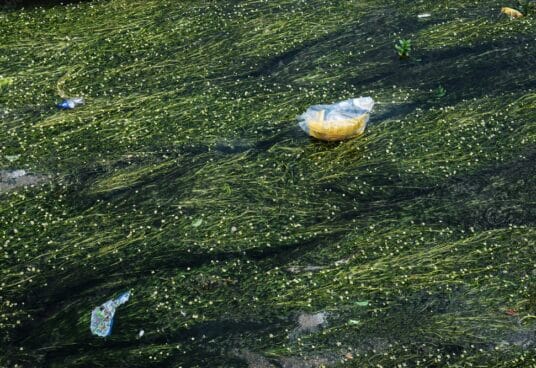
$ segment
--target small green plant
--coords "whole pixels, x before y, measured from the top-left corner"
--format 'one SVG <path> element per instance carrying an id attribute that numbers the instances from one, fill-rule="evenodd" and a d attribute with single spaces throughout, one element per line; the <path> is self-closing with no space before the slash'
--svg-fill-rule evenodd
<path id="1" fill-rule="evenodd" d="M 446 89 L 441 85 L 440 84 L 436 90 L 435 89 L 434 95 L 436 99 L 439 99 L 445 97 L 447 93 Z"/>
<path id="2" fill-rule="evenodd" d="M 395 43 L 395 48 L 398 55 L 400 59 L 405 59 L 409 58 L 409 54 L 411 50 L 412 44 L 411 40 L 407 39 L 400 39 L 396 45 Z"/>
<path id="3" fill-rule="evenodd" d="M 6 88 L 12 84 L 13 84 L 13 79 L 8 77 L 4 77 L 0 76 L 0 90 Z"/>

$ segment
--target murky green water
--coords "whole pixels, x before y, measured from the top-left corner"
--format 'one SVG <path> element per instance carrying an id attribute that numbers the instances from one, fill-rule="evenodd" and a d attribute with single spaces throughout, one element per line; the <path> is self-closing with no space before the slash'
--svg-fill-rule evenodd
<path id="1" fill-rule="evenodd" d="M 535 206 L 536 28 L 534 15 L 514 20 L 500 16 L 500 7 L 515 5 L 496 1 L 261 1 L 201 2 L 110 0 L 25 8 L 18 6 L 2 9 L 0 40 L 0 367 L 354 367 L 443 366 L 528 367 L 535 364 Z M 314 104 L 329 103 L 360 96 L 372 96 L 377 103 L 364 136 L 332 144 L 313 140 L 297 127 L 296 116 Z M 132 293 L 128 302 L 117 308 L 111 337 L 99 338 L 89 332 L 91 310 L 128 289 Z M 61 97 L 83 96 L 87 102 L 76 110 L 60 111 L 55 106 Z M 409 59 L 399 60 L 393 47 L 400 38 L 413 40 Z"/>

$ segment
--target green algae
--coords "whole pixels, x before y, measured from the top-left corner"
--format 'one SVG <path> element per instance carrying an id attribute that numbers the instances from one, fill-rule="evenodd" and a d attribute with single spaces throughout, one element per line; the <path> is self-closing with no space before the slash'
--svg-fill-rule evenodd
<path id="1" fill-rule="evenodd" d="M 246 366 L 242 351 L 254 352 L 276 363 L 295 358 L 352 366 L 468 366 L 524 367 L 535 363 L 534 213 L 536 80 L 533 18 L 511 21 L 498 17 L 501 2 L 416 2 L 290 1 L 198 2 L 110 0 L 3 12 L 0 74 L 13 81 L 1 90 L 0 157 L 21 155 L 17 162 L 1 161 L 2 169 L 26 168 L 53 176 L 44 186 L 1 194 L 0 215 L 1 258 L 0 329 L 2 366 L 171 366 Z M 370 94 L 379 103 L 364 138 L 328 145 L 308 139 L 296 126 L 295 117 L 312 104 Z M 90 309 L 125 288 L 134 293 L 116 317 L 113 335 L 104 341 L 92 337 L 89 330 Z M 327 313 L 326 326 L 292 338 L 301 313 Z M 61 95 L 84 95 L 86 106 L 60 113 L 52 107 Z M 399 38 L 415 39 L 411 60 L 400 64 L 391 46 Z M 433 97 L 439 83 L 449 92 L 439 100 Z M 424 21 L 416 18 L 424 10 L 433 14 Z M 516 317 L 504 313 L 509 307 L 519 311 Z"/>

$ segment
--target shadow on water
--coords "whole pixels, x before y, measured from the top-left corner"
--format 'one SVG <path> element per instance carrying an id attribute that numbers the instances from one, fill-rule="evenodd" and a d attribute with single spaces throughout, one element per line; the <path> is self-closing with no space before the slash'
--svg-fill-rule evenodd
<path id="1" fill-rule="evenodd" d="M 367 84 L 372 85 L 394 85 L 407 88 L 418 88 L 424 91 L 436 89 L 441 84 L 449 93 L 439 102 L 443 104 L 455 104 L 463 100 L 471 98 L 478 98 L 488 94 L 505 93 L 536 87 L 536 79 L 526 77 L 535 71 L 528 60 L 530 51 L 525 48 L 526 42 L 522 40 L 505 40 L 476 45 L 471 47 L 460 47 L 436 50 L 430 51 L 423 55 L 416 55 L 409 62 L 390 64 L 379 67 L 364 78 L 360 77 L 354 78 L 351 82 L 355 85 Z M 406 111 L 410 112 L 410 107 L 420 107 L 425 108 L 439 103 L 424 97 L 413 105 L 409 105 Z"/>
<path id="2" fill-rule="evenodd" d="M 427 90 L 441 84 L 450 92 L 439 104 L 455 104 L 464 99 L 481 96 L 498 91 L 502 93 L 536 86 L 535 78 L 524 78 L 524 73 L 531 73 L 530 66 L 526 61 L 523 40 L 513 42 L 509 40 L 463 47 L 431 51 L 423 55 L 416 55 L 407 63 L 379 63 L 367 75 L 353 78 L 349 83 L 369 88 L 390 85 Z M 130 261 L 128 265 L 114 263 L 94 272 L 69 269 L 63 274 L 59 272 L 49 279 L 46 291 L 35 291 L 27 296 L 26 304 L 40 306 L 42 313 L 36 313 L 34 322 L 17 330 L 19 341 L 29 336 L 56 312 L 78 298 L 89 295 L 108 294 L 117 288 L 118 283 L 110 284 L 109 279 L 121 280 L 121 285 L 133 284 L 144 276 L 147 270 L 157 269 L 164 274 L 183 268 L 199 268 L 212 262 L 239 259 L 261 261 L 273 267 L 298 259 L 304 252 L 320 246 L 323 241 L 337 243 L 346 234 L 333 232 L 325 236 L 318 236 L 311 240 L 272 248 L 230 252 L 192 254 L 175 250 L 159 251 L 158 257 Z M 502 202 L 501 191 L 518 192 L 521 187 L 526 193 L 530 182 L 507 188 L 502 187 L 488 188 L 494 177 L 507 178 L 514 173 L 525 178 L 533 176 L 535 155 L 532 151 L 527 160 L 477 173 L 472 177 L 451 180 L 443 187 L 393 189 L 364 199 L 345 189 L 339 180 L 320 185 L 318 189 L 347 195 L 350 203 L 335 220 L 345 223 L 358 218 L 372 218 L 381 209 L 402 215 L 406 202 L 423 199 L 430 194 L 439 195 L 448 206 L 457 207 L 457 212 L 446 211 L 427 213 L 425 207 L 420 213 L 427 223 L 441 220 L 458 226 L 461 218 L 467 226 L 480 221 L 480 213 L 473 206 L 480 191 L 485 194 L 483 199 L 495 196 Z M 327 35 L 310 41 L 268 60 L 246 77 L 284 77 L 289 64 L 306 60 L 312 55 L 312 63 L 333 49 L 351 49 L 356 37 L 367 38 L 400 31 L 415 32 L 431 24 L 396 15 L 396 10 L 387 8 L 370 15 L 366 22 L 368 31 L 358 24 L 348 25 Z M 247 153 L 253 155 L 264 153 L 283 140 L 304 144 L 311 142 L 293 121 L 289 127 L 277 132 L 265 131 L 261 139 L 222 140 L 212 145 L 185 146 L 177 147 L 176 153 L 192 158 L 200 156 L 200 161 L 185 169 L 180 167 L 148 179 L 128 188 L 97 196 L 77 203 L 78 210 L 96 199 L 126 198 L 135 190 L 144 187 L 157 187 L 160 182 L 174 180 L 207 160 L 215 158 Z M 258 321 L 222 320 L 202 322 L 190 328 L 182 328 L 139 341 L 123 341 L 113 340 L 55 346 L 46 355 L 46 363 L 61 363 L 66 356 L 83 354 L 98 355 L 101 351 L 125 348 L 133 346 L 185 342 L 193 338 L 218 339 L 269 331 L 278 321 L 269 327 Z M 406 332 L 408 326 L 415 326 L 415 330 L 428 320 L 422 317 L 424 312 L 430 315 L 463 312 L 466 307 L 462 294 L 439 293 L 435 294 L 416 293 L 402 301 L 381 319 L 378 326 L 369 326 L 372 337 L 381 334 L 393 337 L 393 331 Z M 419 100 L 395 105 L 380 105 L 370 121 L 371 125 L 387 120 L 402 118 L 416 109 L 438 104 L 423 98 Z M 382 165 L 381 169 L 385 174 L 362 177 L 373 185 L 395 188 L 404 188 L 395 165 Z M 83 1 L 44 1 L 11 0 L 12 6 L 53 6 L 62 3 L 78 3 Z M 393 58 L 392 43 L 366 55 L 373 62 Z M 513 215 L 481 226 L 487 228 L 506 226 L 520 213 L 513 211 Z M 198 362 L 211 357 L 210 348 L 203 348 L 193 354 L 190 361 Z M 79 180 L 82 188 L 106 170 L 85 173 Z M 178 189 L 159 189 L 160 196 L 165 197 L 166 191 L 190 191 L 192 183 Z M 526 223 L 534 220 L 534 212 L 518 216 Z M 485 203 L 485 208 L 500 208 L 499 203 Z M 312 141 L 328 149 L 335 145 Z M 412 181 L 426 183 L 425 178 L 415 177 Z M 359 210 L 351 209 L 354 202 L 360 202 Z M 38 347 L 44 338 L 34 338 Z M 458 353 L 459 349 L 455 345 L 451 351 Z M 221 354 L 213 354 L 214 359 L 221 358 Z"/>
<path id="3" fill-rule="evenodd" d="M 110 279 L 121 279 L 123 284 L 128 285 L 144 275 L 146 269 L 156 269 L 165 274 L 185 267 L 196 268 L 217 261 L 240 259 L 256 262 L 262 261 L 271 268 L 278 265 L 284 265 L 310 250 L 325 242 L 337 242 L 344 236 L 345 232 L 320 235 L 309 241 L 298 243 L 290 243 L 285 246 L 270 248 L 262 248 L 245 251 L 229 252 L 223 252 L 219 254 L 201 254 L 182 253 L 172 250 L 167 253 L 159 252 L 159 257 L 140 259 L 138 267 L 131 260 L 127 268 L 121 269 L 121 265 L 116 265 L 109 269 L 94 270 L 90 272 L 85 272 L 81 270 L 77 273 L 70 275 L 70 271 L 66 269 L 66 274 L 58 274 L 55 280 L 49 279 L 47 288 L 41 292 L 37 291 L 28 296 L 27 303 L 35 305 L 35 300 L 39 300 L 39 304 L 48 306 L 39 313 L 35 313 L 33 322 L 19 329 L 19 338 L 24 340 L 32 334 L 28 332 L 36 329 L 53 315 L 70 304 L 69 300 L 80 298 L 86 295 L 100 294 L 105 295 L 112 293 L 119 285 L 108 285 Z M 215 337 L 224 335 L 229 332 L 232 327 L 226 326 L 224 322 L 214 322 L 189 330 L 186 336 L 210 335 Z M 362 205 L 360 211 L 344 211 L 339 220 L 349 220 L 360 217 L 366 217 L 373 213 L 377 212 L 377 204 L 372 196 L 368 201 Z M 406 193 L 398 192 L 392 194 L 397 202 L 423 194 L 413 191 Z M 256 322 L 245 326 L 240 325 L 236 330 L 259 329 L 264 327 Z M 60 356 L 71 351 L 72 347 L 67 348 L 63 353 L 60 346 L 58 351 L 51 356 Z M 173 335 L 165 338 L 173 341 L 183 338 Z M 389 208 L 397 207 L 397 203 L 388 203 Z M 367 210 L 367 202 L 371 208 Z M 118 342 L 119 345 L 127 343 Z M 179 335 L 184 335 L 182 330 Z"/>
<path id="4" fill-rule="evenodd" d="M 422 92 L 411 101 L 401 104 L 388 106 L 382 111 L 379 105 L 369 121 L 371 125 L 387 120 L 402 118 L 419 107 L 424 108 L 435 106 L 454 105 L 464 100 L 492 94 L 513 92 L 518 90 L 536 87 L 536 79 L 526 77 L 535 71 L 532 66 L 535 60 L 530 51 L 526 46 L 529 41 L 523 37 L 481 43 L 471 46 L 452 47 L 425 51 L 416 49 L 408 61 L 400 61 L 395 57 L 392 43 L 387 43 L 366 53 L 367 62 L 375 65 L 356 77 L 347 79 L 348 84 L 356 86 L 366 86 L 371 89 L 394 85 L 403 88 L 418 89 Z M 332 50 L 347 51 L 355 50 L 355 40 L 385 40 L 385 28 L 392 29 L 394 33 L 402 30 L 408 36 L 430 26 L 441 22 L 441 18 L 428 21 L 416 21 L 414 17 L 400 16 L 393 10 L 380 9 L 377 13 L 370 14 L 363 24 L 351 24 L 288 51 L 269 60 L 247 76 L 267 76 L 286 82 L 295 75 L 290 71 L 299 66 L 301 70 L 315 69 L 315 63 Z M 448 93 L 440 98 L 434 98 L 433 92 L 440 84 Z"/>
<path id="5" fill-rule="evenodd" d="M 22 8 L 47 7 L 57 6 L 87 2 L 89 2 L 92 0 L 4 0 L 0 5 L 0 10 L 18 10 Z"/>
<path id="6" fill-rule="evenodd" d="M 148 336 L 142 339 L 136 341 L 126 340 L 103 339 L 73 344 L 60 345 L 46 352 L 46 360 L 51 361 L 69 356 L 74 351 L 82 351 L 91 352 L 94 354 L 104 350 L 130 347 L 135 346 L 148 346 L 153 345 L 185 343 L 189 341 L 199 340 L 204 341 L 221 338 L 225 336 L 228 343 L 246 333 L 260 333 L 274 330 L 276 325 L 263 322 L 244 320 L 213 320 L 201 322 L 189 328 L 182 328 L 169 332 L 164 332 L 154 337 Z M 119 330 L 125 326 L 121 326 L 121 316 L 119 313 L 116 317 L 115 329 Z M 219 344 L 226 344 L 223 340 Z"/>
<path id="7" fill-rule="evenodd" d="M 417 106 L 424 108 L 431 105 L 444 104 L 455 104 L 465 99 L 482 97 L 487 94 L 505 93 L 524 88 L 532 88 L 536 86 L 536 78 L 527 78 L 527 73 L 533 73 L 534 58 L 530 49 L 526 47 L 530 41 L 524 37 L 514 39 L 505 39 L 473 45 L 423 51 L 416 48 L 408 61 L 399 61 L 394 54 L 393 46 L 395 39 L 379 47 L 366 52 L 366 61 L 376 66 L 355 77 L 347 79 L 348 84 L 370 88 L 394 85 L 409 88 L 418 88 L 424 91 L 433 91 L 441 84 L 448 92 L 447 96 L 439 101 L 429 101 L 425 96 L 394 111 L 385 113 L 381 118 L 396 118 L 410 112 Z M 296 66 L 303 70 L 314 69 L 318 61 L 333 50 L 344 51 L 355 51 L 355 42 L 359 39 L 365 47 L 367 42 L 385 42 L 386 29 L 397 33 L 401 31 L 410 38 L 411 34 L 441 22 L 443 20 L 417 21 L 413 16 L 402 16 L 395 11 L 383 8 L 368 15 L 362 24 L 357 23 L 345 26 L 321 37 L 303 44 L 271 59 L 249 75 L 254 76 L 269 76 L 284 80 L 293 77 L 290 66 Z M 372 123 L 379 121 L 381 117 L 373 117 Z M 356 69 L 362 68 L 357 62 Z"/>
<path id="8" fill-rule="evenodd" d="M 417 102 L 409 102 L 411 103 L 391 104 L 383 104 L 379 103 L 375 105 L 373 113 L 370 118 L 368 126 L 371 126 L 382 122 L 388 120 L 392 120 L 399 119 L 413 112 L 416 108 L 421 106 L 421 104 Z"/>
<path id="9" fill-rule="evenodd" d="M 49 286 L 45 294 L 35 295 L 28 295 L 28 303 L 37 298 L 48 303 L 59 306 L 68 295 L 71 299 L 74 295 L 83 295 L 90 291 L 98 290 L 104 294 L 112 290 L 106 289 L 106 282 L 111 278 L 121 278 L 125 283 L 143 275 L 147 269 L 157 269 L 163 271 L 190 268 L 196 268 L 215 262 L 222 262 L 237 259 L 242 259 L 250 261 L 263 261 L 270 260 L 271 267 L 276 264 L 285 265 L 296 256 L 316 247 L 326 241 L 336 242 L 345 235 L 344 231 L 340 233 L 331 233 L 327 235 L 319 235 L 308 241 L 292 242 L 282 246 L 267 248 L 254 248 L 242 251 L 235 251 L 203 253 L 197 253 L 185 252 L 178 249 L 160 250 L 157 257 L 151 257 L 130 261 L 127 266 L 116 265 L 109 269 L 102 269 L 93 271 L 82 277 L 78 274 L 58 274 L 56 283 L 52 278 L 48 282 Z M 396 210 L 406 201 L 421 197 L 438 188 L 405 188 L 395 179 L 389 178 L 394 169 L 383 167 L 386 175 L 379 178 L 384 186 L 388 182 L 393 189 L 389 192 L 378 195 L 371 195 L 365 199 L 359 198 L 360 205 L 358 210 L 352 209 L 352 199 L 353 193 L 347 192 L 335 183 L 326 183 L 321 185 L 321 189 L 328 189 L 333 192 L 345 193 L 349 199 L 347 208 L 342 208 L 336 221 L 349 221 L 360 218 L 367 218 L 382 210 Z M 374 184 L 373 177 L 367 179 Z M 159 179 L 151 179 L 156 183 Z"/>
<path id="10" fill-rule="evenodd" d="M 296 63 L 303 70 L 309 69 L 308 64 L 315 63 L 318 59 L 335 50 L 341 51 L 354 49 L 356 40 L 360 40 L 365 45 L 368 39 L 384 39 L 386 34 L 397 32 L 401 29 L 408 33 L 415 32 L 427 27 L 433 23 L 415 22 L 413 18 L 399 15 L 395 9 L 385 8 L 380 8 L 376 11 L 367 13 L 366 21 L 347 24 L 338 29 L 318 38 L 307 41 L 298 46 L 268 60 L 255 70 L 247 73 L 242 77 L 254 77 L 278 75 L 286 70 L 289 64 Z M 391 44 L 387 48 L 383 47 L 367 54 L 367 58 L 384 60 L 394 54 Z"/>
<path id="11" fill-rule="evenodd" d="M 422 204 L 423 208 L 413 210 L 417 215 L 417 221 L 468 228 L 472 227 L 478 231 L 503 228 L 513 225 L 521 226 L 525 225 L 533 227 L 536 222 L 536 209 L 530 205 L 531 201 L 536 195 L 536 168 L 533 164 L 536 160 L 536 150 L 533 149 L 522 153 L 523 159 L 517 158 L 511 162 L 503 163 L 478 171 L 471 175 L 453 178 L 447 181 L 433 193 L 437 205 L 433 209 L 426 207 L 426 196 Z M 511 178 L 518 178 L 514 182 Z"/>

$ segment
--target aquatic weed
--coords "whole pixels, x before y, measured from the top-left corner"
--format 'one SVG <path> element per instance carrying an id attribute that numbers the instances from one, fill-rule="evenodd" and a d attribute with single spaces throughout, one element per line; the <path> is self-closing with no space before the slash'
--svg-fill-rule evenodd
<path id="1" fill-rule="evenodd" d="M 411 50 L 412 50 L 412 41 L 409 39 L 400 39 L 396 45 L 395 43 L 395 49 L 398 55 L 401 60 L 409 58 Z"/>

